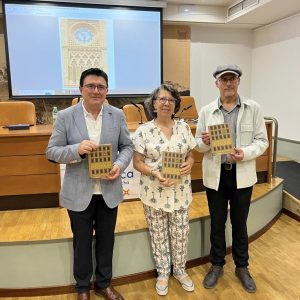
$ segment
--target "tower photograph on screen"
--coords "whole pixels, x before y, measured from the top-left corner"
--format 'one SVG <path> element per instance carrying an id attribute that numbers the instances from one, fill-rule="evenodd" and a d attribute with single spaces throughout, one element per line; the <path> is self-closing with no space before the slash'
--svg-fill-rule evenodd
<path id="1" fill-rule="evenodd" d="M 97 66 L 109 73 L 108 62 L 108 52 L 106 22 L 101 20 L 92 21 L 90 20 L 62 19 L 60 23 L 62 53 L 63 75 L 64 84 L 63 88 L 78 88 L 78 79 L 83 71 L 93 66 Z M 110 53 L 113 53 L 113 49 L 110 49 Z"/>
<path id="2" fill-rule="evenodd" d="M 102 68 L 109 76 L 109 96 L 133 96 L 147 95 L 162 82 L 162 9 L 158 8 L 87 4 L 51 2 L 3 0 L 4 27 L 7 62 L 9 93 L 11 98 L 62 98 L 79 96 L 79 78 L 83 70 L 93 67 Z"/>

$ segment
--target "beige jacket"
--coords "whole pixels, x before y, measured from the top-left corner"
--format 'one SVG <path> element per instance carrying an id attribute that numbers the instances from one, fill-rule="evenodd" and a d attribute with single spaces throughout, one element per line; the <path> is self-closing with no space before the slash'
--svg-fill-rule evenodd
<path id="1" fill-rule="evenodd" d="M 265 152 L 269 145 L 267 135 L 265 123 L 259 104 L 253 100 L 240 98 L 241 104 L 238 115 L 236 133 L 236 147 L 241 148 L 244 152 L 244 160 L 237 162 L 236 168 L 237 176 L 237 189 L 248 187 L 253 185 L 257 182 L 256 167 L 256 158 Z M 201 132 L 207 131 L 209 125 L 221 124 L 224 123 L 224 118 L 222 113 L 218 106 L 218 98 L 215 101 L 205 106 L 200 110 L 196 133 L 197 150 L 204 153 L 202 165 L 203 173 L 203 184 L 207 187 L 216 190 L 218 189 L 220 179 L 221 157 L 220 155 L 212 155 L 210 148 L 210 145 L 203 144 L 201 137 Z"/>

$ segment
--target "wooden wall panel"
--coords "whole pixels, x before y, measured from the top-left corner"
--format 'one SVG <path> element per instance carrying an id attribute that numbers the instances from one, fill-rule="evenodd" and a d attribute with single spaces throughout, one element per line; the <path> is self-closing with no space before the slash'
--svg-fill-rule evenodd
<path id="1" fill-rule="evenodd" d="M 52 130 L 52 125 L 40 125 L 30 127 L 29 130 L 22 130 L 10 131 L 0 127 L 0 209 L 19 209 L 58 206 L 58 194 L 60 190 L 60 168 L 59 164 L 50 163 L 47 159 L 45 153 Z M 32 202 L 29 198 L 37 197 Z"/>
<path id="2" fill-rule="evenodd" d="M 49 174 L 47 175 L 35 175 L 13 176 L 5 176 L 1 177 L 0 195 L 14 195 L 33 194 L 56 193 L 59 191 L 60 187 L 59 176 L 56 174 Z"/>
<path id="3" fill-rule="evenodd" d="M 23 137 L 19 136 L 20 137 L 1 137 L 0 142 L 0 156 L 26 155 L 41 154 L 45 154 L 46 149 L 48 144 L 49 136 L 48 137 L 42 136 L 28 136 L 24 135 Z"/>
<path id="4" fill-rule="evenodd" d="M 268 171 L 269 169 L 269 161 L 268 156 L 264 155 L 265 156 L 261 156 L 256 159 L 256 171 L 259 172 L 264 171 Z"/>
<path id="5" fill-rule="evenodd" d="M 192 168 L 191 176 L 192 180 L 202 179 L 203 176 L 202 171 L 202 163 L 199 163 L 195 162 Z"/>
<path id="6" fill-rule="evenodd" d="M 182 25 L 163 25 L 163 67 L 164 69 L 163 80 L 172 82 L 180 90 L 190 90 L 190 27 Z"/>
<path id="7" fill-rule="evenodd" d="M 200 152 L 196 150 L 191 151 L 193 152 L 193 154 L 195 162 L 202 162 L 203 157 L 203 153 Z"/>
<path id="8" fill-rule="evenodd" d="M 51 174 L 57 174 L 59 171 L 59 165 L 54 163 L 49 162 L 44 155 L 33 155 L 31 156 L 18 156 L 4 157 L 0 157 L 0 181 L 2 176 L 17 175 L 24 175 Z"/>

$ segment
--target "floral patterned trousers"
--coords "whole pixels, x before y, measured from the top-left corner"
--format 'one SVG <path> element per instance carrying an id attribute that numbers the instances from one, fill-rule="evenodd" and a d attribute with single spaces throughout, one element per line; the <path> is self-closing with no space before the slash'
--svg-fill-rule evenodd
<path id="1" fill-rule="evenodd" d="M 173 273 L 179 276 L 185 273 L 185 268 L 187 256 L 188 239 L 189 229 L 189 223 L 188 208 L 181 208 L 172 212 L 166 212 L 160 209 L 158 210 L 144 204 L 144 210 L 149 229 L 152 249 L 158 275 L 164 277 L 169 277 L 171 270 L 171 260 L 173 265 Z M 171 245 L 171 251 L 169 250 Z"/>

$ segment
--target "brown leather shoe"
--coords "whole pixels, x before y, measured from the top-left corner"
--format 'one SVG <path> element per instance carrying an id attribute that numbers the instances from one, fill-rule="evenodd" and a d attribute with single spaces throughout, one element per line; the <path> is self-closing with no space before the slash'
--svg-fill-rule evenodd
<path id="1" fill-rule="evenodd" d="M 103 289 L 101 289 L 96 286 L 95 287 L 95 293 L 97 296 L 101 296 L 105 298 L 107 300 L 124 300 L 124 299 L 110 284 L 107 288 Z"/>
<path id="2" fill-rule="evenodd" d="M 90 293 L 88 292 L 84 292 L 82 293 L 78 293 L 77 298 L 77 300 L 90 300 Z"/>

